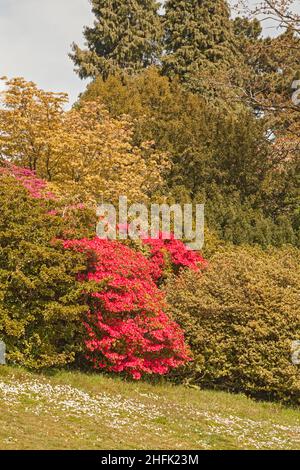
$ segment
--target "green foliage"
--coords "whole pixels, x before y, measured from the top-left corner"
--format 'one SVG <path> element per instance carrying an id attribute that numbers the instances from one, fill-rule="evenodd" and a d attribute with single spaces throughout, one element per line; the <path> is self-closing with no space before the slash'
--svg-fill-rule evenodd
<path id="1" fill-rule="evenodd" d="M 166 287 L 171 312 L 174 318 L 185 330 L 186 338 L 194 354 L 194 362 L 185 368 L 180 378 L 201 386 L 246 393 L 259 398 L 273 398 L 289 402 L 300 403 L 300 390 L 299 367 L 293 364 L 291 358 L 291 343 L 300 338 L 300 317 L 299 312 L 300 290 L 300 251 L 292 248 L 263 252 L 259 249 L 243 247 L 223 250 L 215 254 L 206 273 L 201 275 L 186 271 L 179 279 L 172 279 Z"/>
<path id="2" fill-rule="evenodd" d="M 245 17 L 236 17 L 233 22 L 233 27 L 234 33 L 235 35 L 245 39 L 254 39 L 254 40 L 258 39 L 261 35 L 262 31 L 262 27 L 260 22 L 256 17 L 252 20 L 251 20 Z"/>
<path id="3" fill-rule="evenodd" d="M 229 242 L 225 242 L 224 240 L 220 238 L 215 230 L 209 229 L 205 226 L 204 232 L 204 236 L 205 242 L 203 247 L 201 251 L 202 256 L 203 255 L 204 259 L 209 260 L 217 253 L 223 250 L 224 250 L 228 247 L 232 247 L 232 246 Z"/>
<path id="4" fill-rule="evenodd" d="M 205 194 L 200 194 L 195 197 L 196 203 L 205 203 L 206 223 L 220 238 L 236 245 L 248 244 L 255 245 L 259 245 L 264 248 L 271 246 L 281 246 L 287 243 L 300 247 L 299 226 L 299 221 L 296 216 L 292 219 L 285 213 L 277 215 L 268 214 L 266 209 L 269 205 L 265 202 L 264 207 L 260 200 L 260 196 L 258 193 L 256 201 L 254 197 L 243 198 L 240 192 L 233 188 L 220 190 L 220 186 L 212 185 Z"/>
<path id="5" fill-rule="evenodd" d="M 277 162 L 271 158 L 272 144 L 266 139 L 264 123 L 262 119 L 257 120 L 251 112 L 241 107 L 236 112 L 222 109 L 217 110 L 201 97 L 188 91 L 176 80 L 171 81 L 160 75 L 158 68 L 150 68 L 137 76 L 128 78 L 124 81 L 117 77 L 110 77 L 105 81 L 99 78 L 89 85 L 81 100 L 100 100 L 109 110 L 114 118 L 127 113 L 134 119 L 134 143 L 139 146 L 143 141 L 150 141 L 157 150 L 169 153 L 171 164 L 171 170 L 166 176 L 167 187 L 163 195 L 169 202 L 184 203 L 190 202 L 205 203 L 206 218 L 209 228 L 215 230 L 219 237 L 236 244 L 246 243 L 279 246 L 285 243 L 299 244 L 299 217 L 297 217 L 298 195 L 297 164 L 287 172 L 278 170 Z"/>
<path id="6" fill-rule="evenodd" d="M 99 78 L 90 85 L 81 99 L 86 100 L 100 99 L 114 116 L 129 114 L 135 119 L 134 138 L 137 144 L 151 139 L 160 150 L 168 152 L 172 157 L 173 166 L 169 181 L 169 185 L 172 189 L 176 186 L 184 186 L 192 198 L 202 189 L 215 182 L 219 185 L 239 187 L 246 195 L 253 193 L 259 186 L 270 166 L 267 156 L 267 144 L 264 137 L 262 123 L 254 118 L 250 112 L 240 109 L 238 113 L 228 113 L 228 109 L 217 111 L 201 97 L 185 90 L 176 80 L 171 82 L 160 74 L 157 69 L 151 68 L 138 76 L 128 78 L 125 83 L 116 77 L 110 77 L 106 82 Z"/>
<path id="7" fill-rule="evenodd" d="M 135 72 L 156 62 L 161 50 L 161 22 L 158 12 L 159 4 L 154 0 L 119 0 L 112 2 L 108 0 L 92 0 L 92 10 L 96 18 L 94 26 L 85 28 L 84 34 L 88 49 L 83 51 L 78 45 L 73 44 L 73 53 L 70 55 L 75 64 L 77 72 L 81 78 L 94 77 L 99 75 L 105 78 L 121 70 L 130 73 Z"/>
<path id="8" fill-rule="evenodd" d="M 124 114 L 129 114 L 134 120 L 134 132 L 133 141 L 137 146 L 146 141 L 152 142 L 152 146 L 169 154 L 173 166 L 167 177 L 167 184 L 171 193 L 176 187 L 180 187 L 180 198 L 177 202 L 182 200 L 182 188 L 186 194 L 186 199 L 190 199 L 194 184 L 193 179 L 188 185 L 190 176 L 195 174 L 196 164 L 204 166 L 208 159 L 209 155 L 205 150 L 212 138 L 211 134 L 214 128 L 215 119 L 211 109 L 200 96 L 194 95 L 183 88 L 177 80 L 171 81 L 161 75 L 157 68 L 152 67 L 135 77 L 127 77 L 125 81 L 117 77 L 110 77 L 105 81 L 98 77 L 81 97 L 81 101 L 98 99 L 106 106 L 114 118 Z"/>
<path id="9" fill-rule="evenodd" d="M 71 252 L 66 252 L 56 240 L 66 234 L 76 237 L 87 233 L 80 228 L 80 218 L 73 219 L 70 213 L 66 213 L 64 218 L 58 215 L 50 215 L 49 211 L 53 209 L 53 201 L 30 198 L 28 192 L 12 177 L 1 176 L 0 182 L 0 336 L 7 344 L 8 360 L 32 368 L 39 368 L 60 365 L 74 361 L 76 355 L 81 352 L 82 342 L 81 332 L 83 313 L 87 310 L 81 301 L 82 287 L 76 280 L 76 274 L 85 268 L 81 255 Z M 55 201 L 56 208 L 59 201 Z"/>
<path id="10" fill-rule="evenodd" d="M 165 54 L 162 59 L 163 73 L 169 76 L 179 76 L 181 81 L 194 91 L 211 96 L 215 95 L 220 82 L 226 83 L 230 76 L 230 71 L 238 56 L 230 15 L 230 11 L 227 1 L 221 0 L 168 0 L 165 5 L 164 27 L 165 39 Z"/>

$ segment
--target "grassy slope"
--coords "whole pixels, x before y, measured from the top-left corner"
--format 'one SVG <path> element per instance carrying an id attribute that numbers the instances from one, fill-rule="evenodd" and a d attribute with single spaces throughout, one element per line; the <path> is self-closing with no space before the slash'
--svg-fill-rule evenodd
<path id="1" fill-rule="evenodd" d="M 35 375 L 18 368 L 0 366 L 0 449 L 215 449 L 300 449 L 300 410 L 287 409 L 275 404 L 257 403 L 245 397 L 216 392 L 201 391 L 168 385 L 152 385 L 144 383 L 125 382 L 100 375 L 91 375 L 80 373 L 58 372 L 50 376 Z"/>

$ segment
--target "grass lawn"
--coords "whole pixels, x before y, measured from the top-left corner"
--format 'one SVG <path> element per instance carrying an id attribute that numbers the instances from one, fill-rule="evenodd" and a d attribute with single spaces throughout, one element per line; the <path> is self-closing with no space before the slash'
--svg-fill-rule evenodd
<path id="1" fill-rule="evenodd" d="M 100 375 L 69 372 L 57 372 L 50 375 L 32 374 L 20 368 L 0 366 L 0 449 L 136 449 L 293 449 L 300 449 L 300 409 L 290 409 L 277 404 L 256 402 L 243 396 L 211 391 L 200 391 L 170 384 L 152 385 L 143 382 L 135 383 Z"/>

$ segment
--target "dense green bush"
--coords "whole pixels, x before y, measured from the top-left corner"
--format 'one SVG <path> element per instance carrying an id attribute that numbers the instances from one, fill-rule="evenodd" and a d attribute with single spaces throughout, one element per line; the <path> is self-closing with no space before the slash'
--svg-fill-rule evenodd
<path id="1" fill-rule="evenodd" d="M 265 249 L 271 246 L 281 247 L 286 244 L 291 244 L 300 248 L 300 232 L 298 226 L 297 221 L 287 214 L 269 216 L 263 211 L 258 202 L 254 202 L 252 197 L 242 200 L 241 195 L 238 191 L 230 190 L 226 190 L 222 194 L 216 186 L 212 185 L 204 194 L 199 193 L 195 198 L 195 202 L 205 204 L 206 223 L 210 229 L 214 231 L 219 237 L 227 242 L 237 245 L 249 244 L 254 246 L 258 245 Z"/>
<path id="2" fill-rule="evenodd" d="M 86 309 L 81 300 L 82 285 L 76 282 L 76 274 L 85 267 L 81 254 L 67 251 L 54 239 L 62 237 L 64 232 L 75 237 L 82 234 L 80 228 L 75 226 L 76 222 L 69 216 L 62 217 L 52 209 L 60 205 L 58 201 L 35 198 L 13 177 L 0 175 L 0 339 L 4 340 L 7 346 L 7 360 L 33 368 L 39 368 L 64 364 L 73 361 L 77 353 L 81 352 L 82 342 L 81 334 L 82 322 L 82 314 Z"/>
<path id="3" fill-rule="evenodd" d="M 186 271 L 180 278 L 170 280 L 166 287 L 168 300 L 173 317 L 185 331 L 186 336 L 194 355 L 194 361 L 185 368 L 179 378 L 201 386 L 246 393 L 252 396 L 265 399 L 273 398 L 296 403 L 300 403 L 300 373 L 299 366 L 293 364 L 291 358 L 291 341 L 300 340 L 300 251 L 292 248 L 264 252 L 255 248 L 226 248 L 223 252 L 215 253 L 205 274 L 201 275 Z"/>

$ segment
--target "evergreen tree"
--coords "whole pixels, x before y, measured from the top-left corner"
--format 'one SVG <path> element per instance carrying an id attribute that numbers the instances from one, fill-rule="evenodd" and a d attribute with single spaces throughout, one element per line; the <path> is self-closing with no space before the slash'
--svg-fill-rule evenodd
<path id="1" fill-rule="evenodd" d="M 74 42 L 72 46 L 73 52 L 70 56 L 75 64 L 77 72 L 81 78 L 93 77 L 100 75 L 105 79 L 111 74 L 123 69 L 128 73 L 135 72 L 156 62 L 160 54 L 162 32 L 161 21 L 158 11 L 159 5 L 155 0 L 92 0 L 92 10 L 96 17 L 93 27 L 85 27 L 84 34 L 86 41 L 87 49 L 82 50 Z"/>
<path id="2" fill-rule="evenodd" d="M 235 44 L 235 37 L 231 20 L 229 6 L 225 0 L 167 0 L 165 7 L 165 18 L 164 22 L 165 34 L 165 55 L 163 59 L 163 69 L 165 74 L 169 76 L 178 75 L 183 82 L 188 84 L 193 91 L 199 91 L 203 88 L 214 88 L 217 83 L 229 81 L 229 76 L 226 77 L 236 60 L 237 52 Z"/>
<path id="3" fill-rule="evenodd" d="M 262 27 L 260 22 L 256 17 L 252 20 L 249 19 L 245 17 L 236 17 L 233 21 L 233 27 L 235 35 L 245 39 L 245 38 L 249 40 L 258 40 L 261 35 L 262 31 Z"/>

